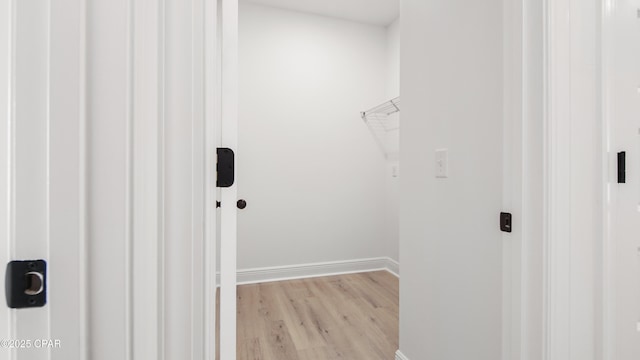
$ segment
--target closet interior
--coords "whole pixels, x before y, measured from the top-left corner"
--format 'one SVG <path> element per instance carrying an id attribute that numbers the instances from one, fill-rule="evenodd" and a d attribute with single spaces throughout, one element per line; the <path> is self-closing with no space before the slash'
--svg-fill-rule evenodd
<path id="1" fill-rule="evenodd" d="M 237 264 L 238 270 L 238 358 L 252 358 L 258 352 L 265 358 L 284 359 L 283 348 L 299 357 L 325 359 L 341 354 L 349 358 L 389 358 L 397 350 L 398 260 L 398 208 L 400 107 L 399 80 L 399 4 L 397 0 L 380 0 L 363 3 L 355 0 L 329 1 L 241 0 L 239 10 L 239 83 L 238 146 L 236 163 L 238 198 L 246 200 L 246 207 L 238 210 Z M 380 336 L 379 344 L 373 347 L 364 345 L 368 340 L 362 335 L 374 331 Z M 379 319 L 373 328 L 365 319 Z M 284 341 L 278 345 L 275 337 Z"/>

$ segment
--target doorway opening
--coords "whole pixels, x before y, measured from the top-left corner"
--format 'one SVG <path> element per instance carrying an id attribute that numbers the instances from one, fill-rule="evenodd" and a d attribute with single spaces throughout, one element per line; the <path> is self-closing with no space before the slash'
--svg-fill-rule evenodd
<path id="1" fill-rule="evenodd" d="M 398 347 L 398 219 L 400 95 L 399 90 L 399 0 L 382 0 L 373 2 L 309 0 L 305 1 L 241 0 L 239 4 L 238 59 L 238 145 L 236 166 L 238 198 L 245 202 L 238 208 L 237 305 L 237 359 L 358 358 L 392 358 Z"/>

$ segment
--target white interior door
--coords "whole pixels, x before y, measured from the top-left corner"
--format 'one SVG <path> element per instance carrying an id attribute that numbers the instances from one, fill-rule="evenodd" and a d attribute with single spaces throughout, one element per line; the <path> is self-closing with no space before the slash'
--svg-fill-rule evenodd
<path id="1" fill-rule="evenodd" d="M 640 154 L 640 1 L 614 0 L 607 8 L 605 28 L 606 34 L 604 45 L 605 59 L 605 111 L 610 131 L 608 144 L 609 162 L 609 185 L 610 201 L 608 225 L 609 233 L 607 264 L 608 274 L 606 280 L 610 291 L 605 301 L 608 314 L 607 344 L 608 359 L 617 360 L 635 359 L 640 358 L 640 236 Z M 626 152 L 626 178 L 624 183 L 618 182 L 618 152 Z"/>
<path id="2" fill-rule="evenodd" d="M 3 271 L 11 260 L 46 260 L 46 304 L 40 307 L 8 309 L 8 304 L 0 305 L 0 356 L 4 359 L 81 359 L 85 353 L 84 339 L 86 333 L 85 294 L 84 161 L 82 156 L 84 147 L 83 80 L 81 71 L 83 67 L 81 26 L 83 8 L 77 0 L 47 2 L 29 0 L 25 1 L 3 1 L 0 5 L 0 111 L 0 200 L 1 264 Z"/>

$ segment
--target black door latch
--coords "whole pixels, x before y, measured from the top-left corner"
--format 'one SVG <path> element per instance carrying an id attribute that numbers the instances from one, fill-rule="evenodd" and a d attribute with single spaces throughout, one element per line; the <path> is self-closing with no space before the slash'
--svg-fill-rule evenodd
<path id="1" fill-rule="evenodd" d="M 627 152 L 623 151 L 622 152 L 618 152 L 617 157 L 617 164 L 618 168 L 617 177 L 617 182 L 620 183 L 626 183 L 626 153 Z"/>
<path id="2" fill-rule="evenodd" d="M 22 308 L 41 307 L 45 305 L 47 300 L 47 263 L 43 260 L 29 260 L 27 261 L 12 261 L 7 265 L 5 277 L 5 292 L 7 304 L 10 308 Z"/>
<path id="3" fill-rule="evenodd" d="M 226 148 L 217 148 L 217 181 L 216 186 L 221 188 L 230 187 L 234 184 L 234 153 L 232 149 Z"/>
<path id="4" fill-rule="evenodd" d="M 501 212 L 500 215 L 500 227 L 501 231 L 510 233 L 511 231 L 512 233 L 512 215 L 511 213 Z"/>

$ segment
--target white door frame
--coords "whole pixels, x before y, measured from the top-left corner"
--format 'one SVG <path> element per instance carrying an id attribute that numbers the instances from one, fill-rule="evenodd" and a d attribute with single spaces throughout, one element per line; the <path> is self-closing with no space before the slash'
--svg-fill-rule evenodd
<path id="1" fill-rule="evenodd" d="M 134 279 L 136 285 L 133 295 L 133 359 L 170 359 L 214 360 L 216 353 L 216 191 L 215 182 L 217 137 L 216 122 L 220 121 L 218 45 L 219 0 L 170 1 L 135 0 L 133 69 L 134 79 L 134 162 L 145 165 L 134 170 Z M 189 163 L 186 176 L 176 176 L 176 169 Z M 190 214 L 180 220 L 173 217 L 179 213 Z M 179 46 L 189 44 L 187 53 Z M 176 293 L 176 289 L 185 289 L 188 293 Z M 175 97 L 183 97 L 181 101 L 175 102 Z M 175 201 L 183 196 L 187 201 Z"/>
<path id="2" fill-rule="evenodd" d="M 544 173 L 543 298 L 543 360 L 602 359 L 603 340 L 602 323 L 604 311 L 602 293 L 602 275 L 605 258 L 603 252 L 605 227 L 603 213 L 607 169 L 604 150 L 605 125 L 602 117 L 600 104 L 602 95 L 600 65 L 601 49 L 600 45 L 602 13 L 606 1 L 546 0 L 544 4 L 544 47 L 545 51 L 544 78 Z"/>
<path id="3" fill-rule="evenodd" d="M 532 0 L 504 1 L 504 111 L 503 208 L 514 215 L 513 233 L 503 235 L 503 359 L 542 359 L 542 284 L 543 256 L 541 243 L 543 220 L 543 177 L 541 173 L 543 166 L 543 127 L 541 119 L 543 115 L 543 65 L 544 61 L 543 46 L 543 2 Z"/>
<path id="4" fill-rule="evenodd" d="M 573 0 L 505 1 L 505 150 L 505 191 L 505 208 L 514 212 L 514 233 L 505 238 L 505 285 L 503 323 L 504 333 L 503 359 L 520 359 L 569 360 L 601 357 L 606 330 L 599 331 L 604 317 L 603 298 L 597 296 L 602 290 L 604 216 L 598 202 L 605 202 L 606 154 L 604 148 L 605 124 L 599 113 L 600 76 L 599 69 L 601 13 L 598 4 Z M 583 234 L 588 225 L 594 228 L 593 234 Z M 595 219 L 591 222 L 585 221 L 590 216 Z"/>
<path id="5" fill-rule="evenodd" d="M 103 336 L 90 335 L 89 346 L 92 359 L 108 359 L 116 356 L 125 359 L 214 359 L 215 355 L 215 186 L 215 126 L 217 103 L 212 100 L 219 92 L 216 86 L 215 58 L 217 19 L 217 0 L 180 1 L 176 0 L 120 0 L 112 2 L 91 3 L 86 31 L 96 40 L 87 54 L 91 63 L 86 76 L 87 82 L 108 98 L 91 98 L 90 105 L 100 104 L 99 110 L 92 109 L 91 125 L 109 131 L 93 135 L 101 142 L 88 150 L 88 157 L 99 145 L 101 165 L 119 173 L 117 180 L 125 185 L 98 183 L 91 198 L 101 200 L 90 205 L 104 214 L 117 217 L 119 226 L 125 223 L 125 239 L 117 238 L 118 246 L 108 248 L 111 260 L 94 249 L 92 253 L 100 263 L 91 267 L 94 296 L 100 297 L 101 285 L 96 279 L 109 281 L 107 300 L 91 301 L 91 313 L 100 314 L 99 323 L 92 324 Z M 100 217 L 101 227 L 93 229 L 92 246 L 103 248 L 113 235 L 106 225 L 109 221 Z M 117 269 L 117 280 L 112 274 L 111 263 L 122 264 L 126 269 Z M 109 302 L 116 303 L 113 313 L 105 314 L 103 307 Z M 116 215 L 109 197 L 120 200 Z M 114 129 L 106 116 L 114 116 L 119 125 Z M 123 156 L 110 156 L 111 149 L 122 154 L 122 143 L 126 149 Z M 112 25 L 111 20 L 124 20 L 128 26 Z M 95 177 L 105 168 L 93 168 Z"/>
<path id="6" fill-rule="evenodd" d="M 12 209 L 10 205 L 11 193 L 11 174 L 10 170 L 11 142 L 11 121 L 12 111 L 11 107 L 12 99 L 12 55 L 13 1 L 2 1 L 0 5 L 0 85 L 0 129 L 0 205 L 0 245 L 2 249 L 0 253 L 0 266 L 4 267 L 11 259 L 11 233 L 10 226 Z M 5 320 L 0 325 L 0 339 L 6 339 L 11 338 L 12 332 L 10 322 L 12 311 L 3 304 L 0 307 L 0 318 Z M 12 354 L 9 348 L 0 348 L 0 357 L 9 359 Z"/>
<path id="7" fill-rule="evenodd" d="M 637 257 L 636 248 L 631 249 L 624 236 L 637 236 L 636 228 L 627 227 L 630 220 L 626 211 L 633 211 L 630 202 L 637 198 L 637 179 L 632 178 L 638 173 L 636 158 L 640 149 L 632 138 L 637 136 L 636 127 L 632 129 L 627 127 L 629 119 L 625 115 L 634 115 L 632 106 L 633 100 L 625 98 L 625 92 L 634 89 L 637 83 L 636 73 L 628 68 L 638 52 L 629 44 L 637 34 L 637 25 L 640 15 L 638 8 L 639 3 L 617 0 L 602 0 L 600 33 L 601 45 L 601 70 L 602 162 L 602 208 L 603 240 L 601 246 L 601 294 L 599 312 L 599 324 L 601 328 L 598 336 L 602 343 L 598 353 L 603 360 L 618 360 L 639 348 L 628 346 L 633 343 L 636 330 L 640 320 L 637 313 L 629 316 L 628 307 L 622 304 L 628 300 L 633 301 L 633 295 L 624 291 L 628 290 L 635 291 L 635 288 L 624 289 L 620 288 L 638 280 L 637 275 L 625 273 Z M 627 150 L 627 184 L 617 184 L 617 151 Z M 624 135 L 620 130 L 621 125 L 631 132 Z M 633 84 L 627 84 L 621 81 L 622 75 Z M 630 114 L 622 113 L 630 110 Z M 621 313 L 625 319 L 621 320 Z"/>
<path id="8" fill-rule="evenodd" d="M 132 93 L 133 97 L 132 162 L 138 165 L 133 168 L 133 203 L 132 207 L 133 223 L 132 235 L 135 240 L 133 244 L 132 279 L 135 285 L 132 289 L 132 328 L 131 335 L 134 346 L 130 355 L 134 359 L 148 358 L 164 359 L 164 294 L 164 220 L 163 216 L 164 194 L 163 188 L 164 178 L 164 104 L 162 95 L 164 91 L 164 75 L 163 70 L 164 58 L 161 54 L 164 38 L 164 6 L 164 2 L 140 0 L 134 2 L 133 13 L 132 65 L 133 85 Z M 157 299 L 156 301 L 139 301 L 146 298 Z"/>
<path id="9" fill-rule="evenodd" d="M 571 227 L 565 216 L 571 213 L 571 141 L 571 45 L 570 0 L 547 0 L 546 4 L 545 25 L 545 117 L 544 152 L 545 156 L 544 195 L 545 216 L 544 223 L 544 287 L 543 291 L 544 307 L 544 360 L 570 359 L 570 306 L 571 270 L 570 266 L 571 256 Z"/>
<path id="10" fill-rule="evenodd" d="M 236 315 L 237 231 L 237 176 L 235 182 L 230 188 L 222 189 L 221 194 L 221 202 L 220 263 L 220 359 L 236 359 Z M 222 147 L 228 147 L 235 151 L 235 161 L 238 161 L 238 64 L 238 0 L 222 0 L 221 27 L 222 31 L 221 44 L 222 57 L 221 64 L 221 98 L 222 116 L 220 120 L 222 125 Z M 206 286 L 214 286 L 214 282 L 209 282 Z"/>
<path id="11" fill-rule="evenodd" d="M 0 30 L 0 107 L 1 118 L 0 129 L 0 201 L 3 205 L 0 215 L 1 246 L 0 257 L 2 271 L 10 260 L 45 259 L 48 263 L 47 305 L 37 309 L 7 309 L 4 298 L 1 313 L 0 338 L 30 341 L 33 348 L 35 339 L 60 339 L 62 349 L 0 349 L 3 357 L 15 359 L 78 359 L 87 357 L 87 278 L 85 190 L 85 83 L 84 0 L 64 0 L 53 3 L 11 0 L 2 2 L 0 13 L 3 21 Z"/>
<path id="12" fill-rule="evenodd" d="M 217 298 L 216 294 L 217 288 L 217 236 L 218 232 L 217 213 L 217 207 L 216 170 L 219 123 L 221 119 L 221 69 L 219 49 L 220 45 L 219 27 L 220 17 L 218 0 L 205 0 L 204 9 L 204 78 L 205 133 L 204 144 L 204 189 L 205 208 L 204 219 L 204 276 L 203 280 L 204 296 L 204 312 L 203 317 L 205 322 L 204 331 L 204 360 L 216 360 L 216 324 L 217 320 L 216 309 Z"/>

